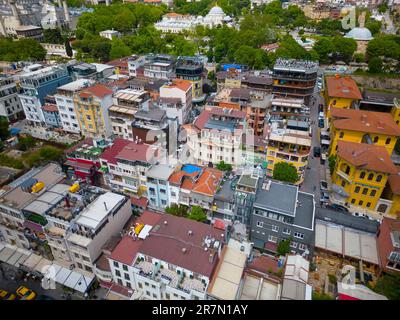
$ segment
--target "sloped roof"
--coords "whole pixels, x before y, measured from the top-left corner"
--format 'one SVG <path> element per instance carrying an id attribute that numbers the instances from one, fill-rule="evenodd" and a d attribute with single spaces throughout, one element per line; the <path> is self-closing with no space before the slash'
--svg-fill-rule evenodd
<path id="1" fill-rule="evenodd" d="M 350 77 L 338 77 L 332 76 L 334 77 L 326 77 L 326 84 L 329 97 L 334 97 L 361 100 L 362 96 L 360 91 L 355 81 Z"/>

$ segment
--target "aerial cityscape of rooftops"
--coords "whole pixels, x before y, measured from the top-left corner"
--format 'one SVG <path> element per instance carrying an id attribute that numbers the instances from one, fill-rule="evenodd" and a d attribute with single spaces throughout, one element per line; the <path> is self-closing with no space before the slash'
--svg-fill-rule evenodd
<path id="1" fill-rule="evenodd" d="M 380 300 L 400 300 L 400 0 L 122 0 L 0 0 L 0 300 L 214 300 Z"/>

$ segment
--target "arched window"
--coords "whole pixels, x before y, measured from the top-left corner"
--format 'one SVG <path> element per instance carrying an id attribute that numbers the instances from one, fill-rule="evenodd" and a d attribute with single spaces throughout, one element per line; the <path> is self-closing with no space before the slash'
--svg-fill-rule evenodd
<path id="1" fill-rule="evenodd" d="M 374 176 L 373 172 L 372 174 L 371 172 L 368 176 L 367 180 L 368 178 L 368 180 L 372 180 Z"/>
<path id="2" fill-rule="evenodd" d="M 365 173 L 366 174 L 363 170 L 360 174 L 359 178 L 362 179 L 366 178 L 365 177 Z"/>
<path id="3" fill-rule="evenodd" d="M 339 138 L 343 138 L 344 136 L 344 132 L 340 132 L 339 137 Z"/>
<path id="4" fill-rule="evenodd" d="M 382 175 L 378 175 L 376 179 L 376 182 L 380 182 L 382 179 Z"/>
<path id="5" fill-rule="evenodd" d="M 390 144 L 391 140 L 391 138 L 387 138 L 385 142 L 386 145 Z"/>
<path id="6" fill-rule="evenodd" d="M 376 143 L 378 142 L 379 138 L 378 136 L 375 136 L 373 142 Z"/>

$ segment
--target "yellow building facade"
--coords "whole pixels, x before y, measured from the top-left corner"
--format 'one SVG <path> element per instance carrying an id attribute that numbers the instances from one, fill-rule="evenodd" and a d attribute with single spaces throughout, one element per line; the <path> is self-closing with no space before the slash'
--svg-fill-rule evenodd
<path id="1" fill-rule="evenodd" d="M 396 124 L 400 126 L 400 99 L 396 98 L 394 100 L 394 105 L 391 110 L 391 114 Z"/>
<path id="2" fill-rule="evenodd" d="M 343 204 L 373 211 L 381 212 L 384 208 L 385 203 L 382 203 L 381 196 L 384 190 L 389 176 L 396 173 L 397 169 L 391 160 L 385 148 L 377 146 L 357 143 L 340 141 L 339 143 L 336 162 L 332 176 L 332 189 L 335 194 L 334 198 Z"/>
<path id="3" fill-rule="evenodd" d="M 325 82 L 324 97 L 326 109 L 326 116 L 329 120 L 331 117 L 331 109 L 334 108 L 349 109 L 353 109 L 358 103 L 362 98 L 361 93 L 356 83 L 352 78 L 347 76 L 343 77 L 336 75 L 336 76 L 325 77 Z"/>
<path id="4" fill-rule="evenodd" d="M 362 110 L 345 110 L 336 108 L 332 108 L 332 120 L 330 125 L 331 143 L 329 153 L 329 155 L 336 155 L 339 141 L 345 141 L 349 142 L 370 144 L 383 147 L 387 150 L 388 154 L 391 155 L 394 149 L 397 139 L 400 135 L 399 127 L 393 119 L 391 114 L 387 113 L 366 111 Z"/>
<path id="5" fill-rule="evenodd" d="M 306 169 L 311 148 L 311 138 L 309 137 L 307 132 L 295 130 L 286 129 L 284 133 L 271 132 L 268 139 L 267 156 L 266 158 L 267 162 L 267 175 L 272 177 L 275 164 L 281 162 L 285 162 L 293 165 L 297 170 L 299 177 L 298 185 L 303 182 Z"/>

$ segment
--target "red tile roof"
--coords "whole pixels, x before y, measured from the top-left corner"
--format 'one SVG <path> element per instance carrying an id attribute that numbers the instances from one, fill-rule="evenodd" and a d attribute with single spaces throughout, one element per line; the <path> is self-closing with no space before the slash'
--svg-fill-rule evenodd
<path id="1" fill-rule="evenodd" d="M 359 169 L 364 169 L 379 172 L 392 174 L 396 174 L 398 171 L 397 167 L 394 165 L 385 147 L 384 147 L 362 143 L 359 143 L 343 141 L 338 141 L 338 150 L 337 152 L 338 156 L 342 158 Z"/>
<path id="2" fill-rule="evenodd" d="M 154 155 L 155 149 L 150 147 L 150 145 L 142 143 L 137 143 L 119 138 L 116 138 L 112 146 L 105 150 L 101 156 L 101 158 L 113 164 L 117 164 L 118 159 L 130 160 L 131 161 L 141 161 L 148 162 Z"/>
<path id="3" fill-rule="evenodd" d="M 390 113 L 368 111 L 352 109 L 332 108 L 331 113 L 333 121 L 333 126 L 337 129 L 365 132 L 368 133 L 374 133 L 390 135 L 395 136 L 400 136 L 400 128 L 395 122 L 393 118 Z"/>
<path id="4" fill-rule="evenodd" d="M 397 174 L 393 174 L 389 176 L 388 181 L 391 189 L 394 195 L 400 195 L 400 176 L 398 172 Z"/>
<path id="5" fill-rule="evenodd" d="M 102 99 L 103 97 L 107 95 L 111 95 L 113 92 L 113 91 L 104 85 L 100 84 L 96 84 L 96 85 L 89 87 L 86 88 L 78 95 L 83 98 L 87 98 L 91 95 L 93 95 Z"/>
<path id="6" fill-rule="evenodd" d="M 203 242 L 205 237 L 210 236 L 219 241 L 223 241 L 224 237 L 224 233 L 210 225 L 188 219 L 167 214 L 163 214 L 156 228 L 151 230 L 149 236 L 142 241 L 142 245 L 139 250 L 140 253 L 165 261 L 169 263 L 192 271 L 208 277 L 211 277 L 218 260 L 217 258 L 218 254 L 214 252 L 214 256 L 210 263 L 210 259 L 211 249 L 205 251 Z M 191 236 L 187 231 L 192 231 Z"/>
<path id="7" fill-rule="evenodd" d="M 87 138 L 82 141 L 81 141 L 75 145 L 66 150 L 65 149 L 65 154 L 68 154 L 73 152 L 77 149 L 81 147 L 82 145 L 86 144 L 90 146 L 93 146 L 93 139 L 91 138 Z"/>
<path id="8" fill-rule="evenodd" d="M 192 87 L 192 83 L 190 81 L 182 79 L 174 79 L 173 81 L 172 79 L 172 84 L 168 85 L 167 83 L 165 86 L 166 87 L 174 88 L 174 87 L 178 88 L 183 91 L 186 92 Z"/>
<path id="9" fill-rule="evenodd" d="M 359 100 L 363 99 L 361 93 L 355 81 L 350 77 L 340 77 L 333 76 L 335 77 L 326 77 L 326 82 L 328 94 L 329 97 L 334 97 L 352 99 Z"/>
<path id="10" fill-rule="evenodd" d="M 135 198 L 137 197 L 131 197 L 131 204 L 137 206 L 144 208 L 146 208 L 148 204 L 148 199 L 145 197 Z"/>
<path id="11" fill-rule="evenodd" d="M 124 264 L 131 265 L 133 264 L 137 254 L 143 242 L 130 236 L 125 236 L 116 247 L 113 251 L 110 258 L 114 260 L 118 261 Z"/>
<path id="12" fill-rule="evenodd" d="M 42 110 L 49 112 L 58 112 L 58 109 L 56 105 L 52 104 L 44 104 L 46 105 L 42 106 Z"/>
<path id="13" fill-rule="evenodd" d="M 271 272 L 275 273 L 279 271 L 280 269 L 278 266 L 278 260 L 272 257 L 271 257 L 263 255 L 261 256 L 256 258 L 248 265 L 248 269 L 251 269 L 267 274 Z"/>

